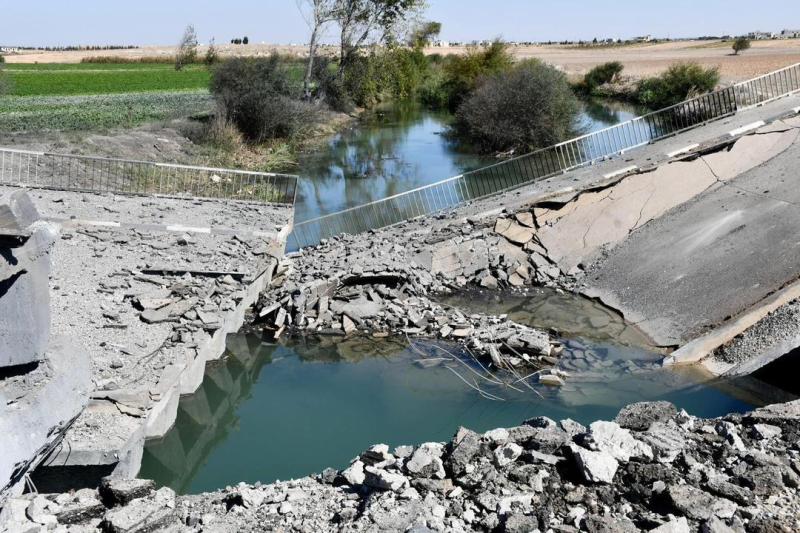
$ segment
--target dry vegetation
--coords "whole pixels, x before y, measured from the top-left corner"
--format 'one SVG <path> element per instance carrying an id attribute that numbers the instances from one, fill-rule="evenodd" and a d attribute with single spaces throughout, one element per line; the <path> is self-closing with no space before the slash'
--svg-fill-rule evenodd
<path id="1" fill-rule="evenodd" d="M 800 61 L 800 40 L 754 41 L 752 49 L 737 57 L 731 54 L 731 42 L 709 41 L 689 41 L 598 48 L 554 45 L 544 46 L 513 46 L 514 55 L 519 58 L 540 58 L 561 68 L 569 75 L 576 77 L 583 75 L 594 66 L 609 61 L 618 60 L 624 64 L 626 74 L 638 78 L 657 74 L 676 61 L 694 61 L 706 66 L 720 66 L 723 82 L 733 82 L 759 75 Z M 97 51 L 31 52 L 6 57 L 9 63 L 77 63 L 86 57 L 99 55 Z M 306 53 L 306 46 L 282 46 L 258 44 L 218 46 L 221 57 L 229 57 L 234 55 L 267 56 L 274 52 L 301 57 Z M 174 46 L 164 46 L 107 52 L 111 55 L 133 58 L 174 55 Z M 464 53 L 465 47 L 429 48 L 427 53 L 452 54 Z M 320 51 L 326 55 L 336 55 L 338 47 L 325 47 Z M 199 52 L 201 56 L 205 53 L 205 47 L 200 47 Z"/>

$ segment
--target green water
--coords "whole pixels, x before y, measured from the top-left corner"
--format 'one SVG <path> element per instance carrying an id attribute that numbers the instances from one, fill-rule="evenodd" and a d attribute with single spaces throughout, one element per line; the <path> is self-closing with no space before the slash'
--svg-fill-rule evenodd
<path id="1" fill-rule="evenodd" d="M 541 397 L 526 388 L 520 392 L 482 382 L 480 387 L 503 400 L 489 401 L 455 375 L 472 376 L 462 364 L 420 365 L 420 359 L 442 357 L 437 343 L 419 343 L 414 351 L 402 340 L 359 338 L 341 341 L 329 338 L 290 341 L 280 345 L 263 345 L 257 336 L 231 336 L 226 358 L 209 366 L 205 382 L 197 393 L 181 400 L 177 424 L 164 439 L 147 443 L 141 476 L 189 493 L 214 490 L 241 481 L 262 482 L 301 477 L 328 467 L 343 468 L 358 453 L 375 442 L 396 445 L 448 440 L 461 425 L 480 431 L 517 425 L 528 418 L 542 415 L 557 419 L 571 418 L 583 423 L 613 418 L 621 407 L 635 401 L 667 399 L 699 417 L 746 411 L 760 402 L 758 384 L 735 382 L 701 383 L 701 376 L 676 373 L 659 368 L 661 355 L 634 342 L 624 344 L 607 338 L 620 319 L 609 313 L 607 324 L 594 328 L 581 326 L 580 337 L 565 338 L 565 351 L 560 365 L 571 373 L 565 387 L 558 389 L 535 386 Z M 539 312 L 554 308 L 554 294 L 543 292 L 528 299 L 540 304 Z M 582 312 L 587 302 L 576 299 L 573 308 Z M 510 304 L 522 319 L 519 301 Z M 458 351 L 454 346 L 440 345 L 452 352 Z M 631 334 L 630 341 L 642 340 Z"/>

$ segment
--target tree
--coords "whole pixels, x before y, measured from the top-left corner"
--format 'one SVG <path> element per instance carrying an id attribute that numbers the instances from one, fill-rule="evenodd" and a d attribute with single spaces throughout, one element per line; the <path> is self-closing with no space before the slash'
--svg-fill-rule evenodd
<path id="1" fill-rule="evenodd" d="M 734 41 L 732 48 L 734 52 L 734 55 L 738 55 L 740 51 L 744 51 L 751 48 L 751 42 L 749 38 L 743 37 L 737 37 Z"/>
<path id="2" fill-rule="evenodd" d="M 4 66 L 5 62 L 5 58 L 0 54 L 0 96 L 10 91 L 10 83 L 7 77 L 3 71 Z"/>
<path id="3" fill-rule="evenodd" d="M 412 48 L 419 49 L 425 48 L 427 46 L 441 33 L 442 25 L 440 22 L 430 21 L 426 21 L 416 26 L 412 31 L 408 43 Z"/>
<path id="4" fill-rule="evenodd" d="M 198 41 L 196 32 L 193 25 L 189 25 L 184 32 L 178 47 L 176 58 L 175 68 L 178 72 L 183 69 L 183 67 L 196 61 L 197 57 L 197 53 Z"/>
<path id="5" fill-rule="evenodd" d="M 206 65 L 211 66 L 219 61 L 219 54 L 215 44 L 215 39 L 211 38 L 208 49 L 205 55 L 204 61 Z"/>
<path id="6" fill-rule="evenodd" d="M 343 77 L 345 71 L 360 47 L 373 38 L 383 42 L 392 34 L 395 26 L 424 6 L 424 0 L 337 0 L 334 12 L 335 20 L 340 28 L 340 51 L 339 76 Z"/>
<path id="7" fill-rule="evenodd" d="M 246 36 L 242 39 L 242 44 L 244 45 L 248 45 L 249 43 L 249 38 L 250 37 Z"/>
<path id="8" fill-rule="evenodd" d="M 335 9 L 337 6 L 337 0 L 297 0 L 297 5 L 304 17 L 311 31 L 308 56 L 303 86 L 304 98 L 308 100 L 311 96 L 311 84 L 314 71 L 314 65 L 317 53 L 319 40 L 324 31 L 324 27 L 335 19 Z"/>
<path id="9" fill-rule="evenodd" d="M 531 150 L 551 145 L 567 138 L 575 133 L 574 127 L 580 106 L 565 74 L 538 60 L 527 60 L 519 63 L 509 70 L 499 72 L 485 79 L 457 110 L 455 128 L 456 132 L 477 148 L 486 152 L 513 150 Z"/>

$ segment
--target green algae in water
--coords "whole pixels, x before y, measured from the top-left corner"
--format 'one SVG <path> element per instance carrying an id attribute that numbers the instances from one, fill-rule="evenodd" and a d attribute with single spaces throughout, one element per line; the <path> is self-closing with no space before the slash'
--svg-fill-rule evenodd
<path id="1" fill-rule="evenodd" d="M 556 419 L 572 418 L 583 423 L 613 418 L 622 406 L 635 401 L 667 399 L 694 414 L 708 416 L 747 410 L 753 405 L 715 387 L 697 386 L 694 378 L 653 368 L 636 374 L 617 374 L 620 361 L 654 362 L 656 355 L 635 347 L 621 347 L 608 343 L 567 342 L 567 356 L 576 350 L 597 354 L 601 362 L 585 375 L 577 372 L 563 389 L 541 389 L 545 398 L 498 387 L 490 390 L 506 401 L 486 400 L 442 366 L 425 368 L 415 362 L 421 357 L 402 340 L 357 338 L 348 340 L 293 341 L 277 346 L 264 346 L 256 336 L 232 336 L 225 360 L 209 365 L 205 381 L 196 394 L 181 399 L 176 426 L 162 439 L 147 443 L 140 475 L 185 493 L 211 491 L 241 481 L 264 482 L 301 477 L 328 467 L 343 468 L 361 451 L 374 443 L 396 445 L 449 440 L 460 425 L 479 431 L 518 425 L 527 418 L 544 415 Z M 424 344 L 436 354 L 433 343 Z"/>

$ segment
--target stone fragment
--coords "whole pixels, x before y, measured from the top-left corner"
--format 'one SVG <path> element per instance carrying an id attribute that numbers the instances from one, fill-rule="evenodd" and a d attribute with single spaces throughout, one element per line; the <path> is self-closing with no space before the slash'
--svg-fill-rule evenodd
<path id="1" fill-rule="evenodd" d="M 762 440 L 767 440 L 780 437 L 782 433 L 782 429 L 777 426 L 766 424 L 755 424 L 753 427 L 754 433 L 756 437 Z"/>
<path id="2" fill-rule="evenodd" d="M 445 473 L 441 457 L 443 452 L 443 445 L 435 443 L 426 443 L 417 448 L 407 462 L 405 466 L 408 472 L 414 477 L 435 478 L 444 479 Z"/>
<path id="3" fill-rule="evenodd" d="M 364 467 L 364 463 L 359 460 L 356 460 L 346 469 L 342 473 L 342 475 L 349 485 L 354 486 L 358 486 L 363 484 L 365 479 Z"/>
<path id="4" fill-rule="evenodd" d="M 700 533 L 737 533 L 734 529 L 730 527 L 721 520 L 715 517 L 714 517 L 702 524 L 700 529 Z"/>
<path id="5" fill-rule="evenodd" d="M 142 498 L 152 494 L 155 490 L 155 484 L 152 480 L 128 479 L 112 476 L 107 476 L 102 479 L 100 484 L 99 491 L 101 499 L 107 506 L 126 505 L 136 499 Z"/>
<path id="6" fill-rule="evenodd" d="M 587 450 L 570 442 L 569 448 L 576 463 L 585 481 L 589 483 L 604 483 L 608 484 L 612 483 L 619 465 L 616 459 L 610 454 L 605 452 L 593 451 Z"/>
<path id="7" fill-rule="evenodd" d="M 33 522 L 42 526 L 54 526 L 58 522 L 55 514 L 59 508 L 54 502 L 50 502 L 48 499 L 41 495 L 36 495 L 26 509 L 26 516 Z"/>
<path id="8" fill-rule="evenodd" d="M 515 218 L 518 222 L 524 226 L 531 228 L 535 228 L 535 224 L 533 214 L 530 212 L 522 212 L 515 214 Z"/>
<path id="9" fill-rule="evenodd" d="M 684 516 L 679 518 L 674 518 L 668 522 L 650 530 L 650 533 L 692 533 L 687 520 Z"/>
<path id="10" fill-rule="evenodd" d="M 524 451 L 522 447 L 512 442 L 498 447 L 494 452 L 494 460 L 498 467 L 502 468 L 513 463 L 521 456 Z"/>
<path id="11" fill-rule="evenodd" d="M 241 498 L 243 507 L 250 509 L 258 509 L 266 498 L 266 494 L 260 489 L 243 486 L 238 489 L 238 492 Z"/>
<path id="12" fill-rule="evenodd" d="M 389 452 L 389 446 L 384 444 L 379 444 L 371 447 L 361 455 L 360 460 L 366 465 L 370 466 L 393 460 L 394 458 Z"/>
<path id="13" fill-rule="evenodd" d="M 664 401 L 657 402 L 644 402 L 632 404 L 622 408 L 614 421 L 622 427 L 627 429 L 639 431 L 644 431 L 648 430 L 652 423 L 664 421 L 675 417 L 678 413 L 677 409 L 672 403 Z"/>
<path id="14" fill-rule="evenodd" d="M 365 485 L 376 489 L 397 492 L 401 492 L 410 486 L 409 480 L 401 474 L 370 466 L 365 467 Z"/>
<path id="15" fill-rule="evenodd" d="M 539 375 L 539 383 L 547 386 L 556 387 L 561 387 L 565 385 L 564 380 L 558 376 L 550 374 L 545 375 Z"/>
<path id="16" fill-rule="evenodd" d="M 539 523 L 537 517 L 526 515 L 522 513 L 510 513 L 505 519 L 503 532 L 508 533 L 528 533 L 539 530 Z"/>
<path id="17" fill-rule="evenodd" d="M 34 222 L 40 219 L 39 213 L 25 190 L 17 190 L 12 192 L 0 194 L 0 234 L 22 236 L 30 235 L 29 228 Z"/>
<path id="18" fill-rule="evenodd" d="M 499 219 L 495 226 L 495 232 L 501 235 L 513 243 L 523 245 L 531 241 L 536 231 L 530 227 L 526 227 L 512 220 L 506 219 Z"/>
<path id="19" fill-rule="evenodd" d="M 732 501 L 722 498 L 715 497 L 701 490 L 689 485 L 671 485 L 668 490 L 668 494 L 670 501 L 677 512 L 693 520 L 707 520 L 715 516 L 724 519 L 732 517 L 737 509 L 737 505 Z"/>
<path id="20" fill-rule="evenodd" d="M 170 507 L 163 502 L 157 501 L 153 498 L 142 498 L 133 501 L 127 505 L 113 508 L 104 515 L 100 528 L 109 533 L 146 533 L 163 529 L 176 520 L 176 514 L 174 506 Z"/>
<path id="21" fill-rule="evenodd" d="M 617 424 L 613 422 L 598 421 L 591 424 L 588 435 L 588 440 L 592 448 L 602 452 L 608 453 L 618 461 L 623 463 L 628 461 L 633 457 L 644 457 L 649 459 L 653 459 L 653 453 L 651 448 L 646 444 L 635 439 L 627 429 L 622 428 Z"/>
<path id="22" fill-rule="evenodd" d="M 351 334 L 358 330 L 357 329 L 356 325 L 346 314 L 342 318 L 342 324 L 345 334 Z"/>
<path id="23" fill-rule="evenodd" d="M 480 436 L 476 433 L 461 426 L 456 434 L 451 444 L 451 448 L 448 460 L 449 468 L 457 475 L 463 474 L 471 461 L 480 451 L 481 446 L 480 441 Z"/>

